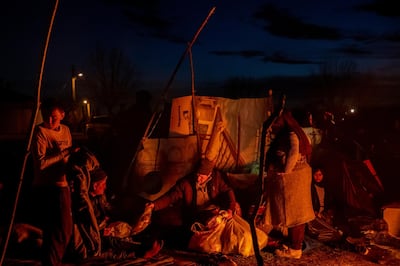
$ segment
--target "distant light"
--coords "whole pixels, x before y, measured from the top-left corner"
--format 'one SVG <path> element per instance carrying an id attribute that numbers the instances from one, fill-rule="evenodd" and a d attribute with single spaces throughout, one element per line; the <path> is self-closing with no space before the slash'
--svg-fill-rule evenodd
<path id="1" fill-rule="evenodd" d="M 350 113 L 355 113 L 355 109 L 353 108 L 351 108 L 350 111 Z"/>
<path id="2" fill-rule="evenodd" d="M 83 100 L 83 104 L 87 104 L 89 102 L 87 100 Z"/>
<path id="3" fill-rule="evenodd" d="M 81 77 L 83 76 L 83 73 L 77 73 L 79 74 L 76 76 Z"/>

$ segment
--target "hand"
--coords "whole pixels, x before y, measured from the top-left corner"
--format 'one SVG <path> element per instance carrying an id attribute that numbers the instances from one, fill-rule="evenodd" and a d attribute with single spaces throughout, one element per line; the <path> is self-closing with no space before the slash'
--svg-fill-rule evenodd
<path id="1" fill-rule="evenodd" d="M 111 228 L 105 227 L 107 228 L 104 228 L 103 232 L 103 236 L 111 236 L 112 232 L 112 228 Z"/>
<path id="2" fill-rule="evenodd" d="M 148 209 L 146 208 L 154 209 L 154 203 L 150 202 L 149 202 L 145 204 L 145 208 Z"/>
<path id="3" fill-rule="evenodd" d="M 234 215 L 235 214 L 239 216 L 242 216 L 242 210 L 239 203 L 236 202 L 235 207 Z"/>
<path id="4" fill-rule="evenodd" d="M 224 125 L 223 121 L 219 121 L 218 123 L 217 121 L 216 128 L 218 133 L 222 133 L 225 129 L 225 125 Z"/>
<path id="5" fill-rule="evenodd" d="M 229 209 L 227 211 L 227 217 L 226 215 L 227 220 L 231 219 L 233 216 L 233 211 Z"/>
<path id="6" fill-rule="evenodd" d="M 222 217 L 227 219 L 228 220 L 232 218 L 233 217 L 233 213 L 232 210 L 228 209 L 229 210 L 222 210 L 220 211 L 220 215 L 222 215 Z"/>
<path id="7" fill-rule="evenodd" d="M 80 149 L 80 147 L 78 146 L 73 146 L 71 147 L 70 147 L 66 149 L 65 149 L 60 153 L 62 154 L 64 163 L 68 163 L 68 161 L 72 153 L 75 153 L 79 151 Z"/>
<path id="8" fill-rule="evenodd" d="M 80 149 L 80 147 L 78 146 L 74 147 L 71 147 L 70 149 L 71 153 L 75 153 L 79 151 Z"/>

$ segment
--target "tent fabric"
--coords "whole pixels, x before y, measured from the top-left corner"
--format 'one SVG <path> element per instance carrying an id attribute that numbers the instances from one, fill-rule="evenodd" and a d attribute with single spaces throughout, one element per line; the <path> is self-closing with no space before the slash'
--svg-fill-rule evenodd
<path id="1" fill-rule="evenodd" d="M 353 161 L 343 161 L 342 164 L 343 164 L 342 193 L 343 201 L 351 208 L 355 210 L 359 210 L 367 214 L 376 215 L 378 210 L 376 201 L 379 194 L 383 193 L 381 185 L 369 171 L 367 167 L 363 162 Z M 339 193 L 339 197 L 341 196 Z"/>
<path id="2" fill-rule="evenodd" d="M 327 184 L 327 188 L 331 190 L 333 196 L 337 206 L 342 208 L 340 211 L 344 212 L 344 214 L 348 214 L 357 215 L 355 214 L 377 216 L 380 214 L 380 210 L 379 206 L 381 202 L 384 191 L 382 184 L 378 176 L 370 171 L 373 163 L 349 159 L 334 151 L 321 149 L 316 151 L 315 156 L 314 165 L 319 165 L 323 170 L 325 179 Z"/>
<path id="3" fill-rule="evenodd" d="M 177 137 L 172 138 L 152 139 L 146 139 L 143 143 L 143 149 L 139 152 L 133 171 L 134 171 L 128 184 L 130 191 L 138 192 L 139 195 L 149 200 L 155 200 L 166 192 L 175 184 L 177 180 L 191 172 L 199 158 L 197 144 L 197 137 L 193 135 L 189 136 Z M 147 192 L 142 189 L 146 186 L 151 186 L 158 183 L 158 180 L 151 180 L 146 177 L 156 177 L 155 172 L 157 172 L 162 184 L 158 191 Z"/>
<path id="4" fill-rule="evenodd" d="M 219 97 L 197 96 L 193 102 L 192 95 L 172 99 L 171 109 L 169 137 L 156 139 L 148 138 L 143 141 L 143 149 L 138 153 L 129 186 L 145 198 L 151 200 L 156 199 L 167 191 L 181 178 L 191 172 L 201 157 L 216 161 L 216 168 L 225 171 L 234 171 L 239 168 L 243 169 L 258 164 L 260 136 L 262 125 L 272 111 L 272 97 L 240 99 L 231 99 Z M 158 172 L 161 179 L 162 185 L 158 192 L 154 193 L 145 192 L 140 185 L 150 181 L 144 177 L 154 171 Z M 215 128 L 218 122 L 224 123 L 224 132 L 218 132 Z"/>
<path id="5" fill-rule="evenodd" d="M 272 97 L 258 98 L 231 99 L 219 97 L 195 96 L 195 109 L 191 108 L 192 96 L 185 96 L 173 100 L 172 104 L 170 126 L 170 137 L 179 136 L 186 136 L 193 133 L 192 129 L 196 129 L 200 137 L 200 147 L 202 156 L 206 156 L 211 160 L 217 159 L 216 165 L 219 169 L 230 170 L 243 166 L 250 165 L 258 160 L 258 156 L 260 139 L 260 134 L 263 122 L 267 119 L 273 108 L 272 103 Z M 222 122 L 226 129 L 219 135 L 213 134 L 215 126 L 218 122 Z M 193 110 L 197 113 L 193 117 Z M 189 125 L 194 122 L 194 126 Z M 215 138 L 220 138 L 215 141 Z"/>
<path id="6" fill-rule="evenodd" d="M 230 99 L 220 97 L 198 96 L 184 96 L 172 100 L 170 112 L 169 134 L 168 138 L 146 138 L 143 143 L 143 149 L 138 153 L 128 189 L 137 192 L 146 199 L 153 200 L 164 194 L 175 184 L 177 180 L 190 173 L 201 158 L 207 158 L 216 161 L 216 168 L 231 173 L 230 177 L 232 182 L 243 188 L 253 184 L 258 172 L 258 165 L 262 124 L 269 117 L 273 110 L 272 96 L 263 98 Z M 376 200 L 383 191 L 382 184 L 379 183 L 379 177 L 370 172 L 371 165 L 360 161 L 351 160 L 338 153 L 318 147 L 321 135 L 318 129 L 304 128 L 307 135 L 314 140 L 313 165 L 321 165 L 325 171 L 326 180 L 338 203 L 352 209 L 372 214 L 376 211 Z M 220 133 L 216 128 L 218 123 L 223 123 L 225 129 Z"/>

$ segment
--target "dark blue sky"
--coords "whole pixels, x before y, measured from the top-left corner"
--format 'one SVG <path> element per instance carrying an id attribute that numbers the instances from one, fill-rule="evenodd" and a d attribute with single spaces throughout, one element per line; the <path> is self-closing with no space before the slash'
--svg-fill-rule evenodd
<path id="1" fill-rule="evenodd" d="M 71 65 L 75 65 L 78 71 L 85 72 L 90 54 L 94 52 L 96 46 L 121 49 L 131 60 L 138 70 L 142 81 L 150 87 L 165 85 L 189 42 L 212 8 L 217 7 L 192 49 L 196 79 L 198 83 L 218 82 L 234 77 L 304 76 L 319 72 L 321 62 L 355 62 L 358 71 L 382 75 L 400 75 L 400 11 L 395 0 L 300 1 L 292 0 L 269 1 L 255 0 L 240 1 L 236 0 L 224 0 L 214 1 L 202 0 L 192 1 L 182 0 L 94 1 L 60 0 L 48 52 L 44 76 L 46 80 L 70 81 Z M 7 80 L 37 80 L 45 38 L 55 0 L 9 2 L 1 11 L 0 25 L 2 34 L 0 46 L 2 64 L 0 78 Z M 189 60 L 185 60 L 176 77 L 176 82 L 186 82 L 190 86 Z"/>

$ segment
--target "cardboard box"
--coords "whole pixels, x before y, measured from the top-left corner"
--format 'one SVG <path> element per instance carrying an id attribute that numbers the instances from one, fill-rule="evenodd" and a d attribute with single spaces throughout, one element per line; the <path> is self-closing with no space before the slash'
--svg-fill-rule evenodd
<path id="1" fill-rule="evenodd" d="M 396 202 L 384 206 L 382 207 L 383 211 L 383 219 L 387 222 L 388 226 L 388 233 L 393 236 L 398 237 L 400 237 L 400 202 Z"/>

